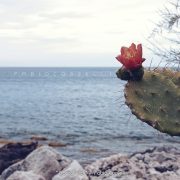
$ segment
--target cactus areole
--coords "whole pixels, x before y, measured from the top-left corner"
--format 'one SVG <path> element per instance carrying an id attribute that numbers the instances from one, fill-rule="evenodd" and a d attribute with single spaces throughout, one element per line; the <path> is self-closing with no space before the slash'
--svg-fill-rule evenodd
<path id="1" fill-rule="evenodd" d="M 130 47 L 121 47 L 121 54 L 116 57 L 117 60 L 123 65 L 121 69 L 117 72 L 117 75 L 120 79 L 125 80 L 131 80 L 138 81 L 142 79 L 144 72 L 142 65 L 142 64 L 145 60 L 142 56 L 142 45 L 140 44 L 137 45 L 137 48 L 136 46 L 133 42 Z"/>

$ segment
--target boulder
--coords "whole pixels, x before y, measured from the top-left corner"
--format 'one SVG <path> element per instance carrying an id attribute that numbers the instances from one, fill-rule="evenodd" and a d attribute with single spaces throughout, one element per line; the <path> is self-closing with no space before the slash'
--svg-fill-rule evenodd
<path id="1" fill-rule="evenodd" d="M 9 180 L 45 180 L 45 178 L 39 175 L 35 174 L 34 173 L 29 171 L 30 172 L 19 171 L 14 172 L 9 178 L 6 179 Z"/>
<path id="2" fill-rule="evenodd" d="M 40 147 L 27 156 L 24 160 L 11 166 L 3 172 L 1 178 L 3 179 L 1 180 L 5 180 L 12 174 L 16 171 L 30 171 L 43 177 L 47 180 L 51 180 L 53 176 L 60 172 L 61 171 L 68 166 L 71 162 L 72 161 L 63 156 L 55 150 L 52 148 L 48 146 L 44 146 Z"/>
<path id="3" fill-rule="evenodd" d="M 128 180 L 126 179 L 134 180 L 138 179 L 141 180 L 145 179 L 174 180 L 179 180 L 180 174 L 180 150 L 174 147 L 165 147 L 148 149 L 145 151 L 135 153 L 131 155 L 125 155 L 119 154 L 98 160 L 92 164 L 88 165 L 84 169 L 76 160 L 72 161 L 62 155 L 51 147 L 47 146 L 42 146 L 35 150 L 31 153 L 23 160 L 19 162 L 12 165 L 5 170 L 3 172 L 0 178 L 0 180 Z"/>
<path id="4" fill-rule="evenodd" d="M 138 179 L 142 180 L 145 179 L 149 179 L 170 180 L 178 180 L 180 176 L 180 150 L 174 147 L 169 147 L 163 146 L 165 147 L 157 147 L 150 149 L 148 149 L 145 151 L 135 153 L 129 156 L 125 156 L 117 155 L 106 158 L 99 160 L 92 164 L 85 167 L 87 173 L 90 177 L 90 180 L 124 180 L 129 179 L 133 180 Z"/>
<path id="5" fill-rule="evenodd" d="M 38 144 L 35 142 L 31 142 L 27 143 L 11 143 L 7 144 L 0 148 L 0 174 L 7 168 L 11 165 L 23 159 L 34 150 L 35 150 Z"/>
<path id="6" fill-rule="evenodd" d="M 32 135 L 30 139 L 36 141 L 47 141 L 48 139 L 48 138 L 43 136 L 33 135 L 33 137 Z"/>
<path id="7" fill-rule="evenodd" d="M 104 172 L 105 172 L 118 164 L 119 164 L 127 160 L 128 158 L 128 157 L 120 153 L 119 154 L 111 155 L 111 156 L 99 159 L 94 162 L 90 164 L 85 167 L 86 172 L 88 175 L 97 176 L 98 176 Z"/>
<path id="8" fill-rule="evenodd" d="M 75 160 L 67 167 L 67 168 L 60 172 L 56 175 L 54 176 L 52 180 L 88 180 L 88 178 L 85 172 L 85 171 L 79 163 Z"/>

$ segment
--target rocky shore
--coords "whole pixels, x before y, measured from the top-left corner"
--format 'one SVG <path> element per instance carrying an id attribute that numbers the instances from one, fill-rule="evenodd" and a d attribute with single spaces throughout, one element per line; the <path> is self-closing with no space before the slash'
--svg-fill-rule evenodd
<path id="1" fill-rule="evenodd" d="M 0 176 L 0 180 L 121 180 L 133 180 L 137 179 L 142 180 L 144 179 L 149 180 L 180 180 L 180 150 L 174 147 L 156 147 L 152 149 L 148 149 L 142 152 L 138 152 L 130 155 L 125 155 L 117 154 L 106 158 L 100 159 L 95 162 L 84 167 L 76 160 L 69 159 L 61 154 L 52 147 L 45 145 L 38 147 L 37 144 L 26 145 L 16 144 L 12 145 L 8 144 L 0 148 L 0 166 L 2 171 Z M 12 157 L 11 163 L 1 166 L 6 162 L 6 157 L 9 161 Z"/>

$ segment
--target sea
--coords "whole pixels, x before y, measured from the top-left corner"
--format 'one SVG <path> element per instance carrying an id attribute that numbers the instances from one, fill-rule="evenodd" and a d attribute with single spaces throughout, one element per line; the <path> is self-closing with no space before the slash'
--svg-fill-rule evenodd
<path id="1" fill-rule="evenodd" d="M 125 104 L 124 91 L 125 82 L 117 78 L 115 74 L 119 67 L 107 68 L 33 68 L 19 68 L 0 68 L 0 138 L 18 141 L 28 140 L 33 136 L 46 136 L 50 141 L 61 142 L 67 146 L 55 148 L 61 153 L 69 158 L 76 159 L 83 163 L 91 162 L 99 158 L 105 157 L 117 153 L 128 154 L 147 149 L 156 146 L 171 146 L 180 147 L 180 138 L 161 133 L 136 118 Z"/>

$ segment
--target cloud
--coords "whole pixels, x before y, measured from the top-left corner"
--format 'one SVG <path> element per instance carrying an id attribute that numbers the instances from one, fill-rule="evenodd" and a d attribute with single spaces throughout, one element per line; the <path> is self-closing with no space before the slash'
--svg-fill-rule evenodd
<path id="1" fill-rule="evenodd" d="M 60 0 L 6 0 L 0 2 L 0 47 L 5 47 L 12 52 L 19 52 L 17 56 L 15 55 L 8 58 L 8 54 L 4 54 L 8 51 L 1 51 L 0 64 L 7 59 L 12 59 L 15 63 L 19 57 L 26 59 L 26 54 L 30 55 L 32 59 L 37 57 L 38 52 L 42 55 L 38 58 L 52 57 L 50 56 L 43 55 L 44 52 L 51 54 L 58 54 L 60 57 L 63 53 L 76 54 L 101 54 L 105 53 L 114 54 L 118 52 L 121 45 L 127 45 L 132 42 L 145 43 L 145 38 L 152 29 L 152 25 L 149 25 L 149 19 L 157 19 L 155 12 L 166 0 L 159 1 L 155 0 L 148 1 L 140 0 L 128 0 L 124 1 L 116 0 L 66 0 L 68 1 Z M 26 53 L 21 53 L 23 48 Z M 2 59 L 1 57 L 7 57 Z"/>

